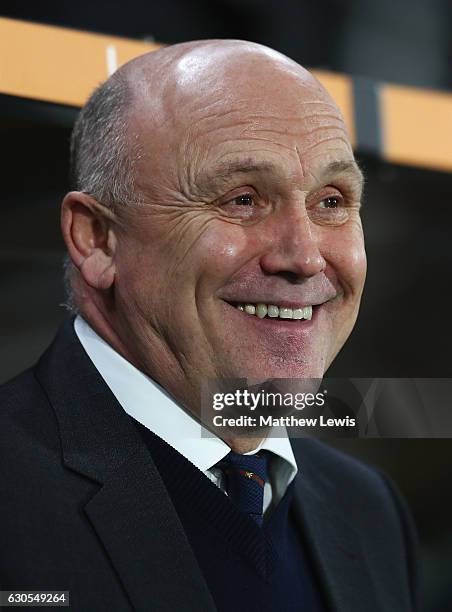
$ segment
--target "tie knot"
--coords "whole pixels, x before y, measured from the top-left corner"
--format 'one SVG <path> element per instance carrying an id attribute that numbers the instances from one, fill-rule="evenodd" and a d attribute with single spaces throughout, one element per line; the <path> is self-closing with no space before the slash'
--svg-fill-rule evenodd
<path id="1" fill-rule="evenodd" d="M 267 467 L 268 455 L 266 451 L 262 451 L 252 455 L 243 455 L 230 451 L 229 454 L 217 465 L 225 472 L 229 472 L 233 471 L 245 478 L 256 481 L 262 488 L 268 480 Z"/>
<path id="2" fill-rule="evenodd" d="M 224 472 L 226 483 L 226 490 L 230 498 L 238 507 L 243 512 L 249 515 L 261 526 L 263 517 L 263 508 L 264 486 L 268 479 L 267 469 L 268 453 L 264 451 L 251 455 L 242 455 L 231 451 L 224 459 L 216 465 Z"/>

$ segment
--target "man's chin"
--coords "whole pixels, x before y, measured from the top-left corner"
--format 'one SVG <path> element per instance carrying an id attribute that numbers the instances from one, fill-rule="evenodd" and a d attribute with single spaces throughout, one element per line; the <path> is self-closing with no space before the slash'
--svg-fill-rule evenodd
<path id="1" fill-rule="evenodd" d="M 273 356 L 269 356 L 262 362 L 243 364 L 242 368 L 233 367 L 233 375 L 228 378 L 235 378 L 246 379 L 253 384 L 270 380 L 279 379 L 294 379 L 298 380 L 305 379 L 318 379 L 323 377 L 325 370 L 324 360 L 315 359 L 310 362 L 304 359 L 290 360 L 286 360 L 280 357 Z"/>

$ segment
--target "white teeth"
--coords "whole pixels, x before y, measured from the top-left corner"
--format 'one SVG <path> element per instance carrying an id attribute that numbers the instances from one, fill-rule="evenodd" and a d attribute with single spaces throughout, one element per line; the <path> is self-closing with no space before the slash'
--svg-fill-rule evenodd
<path id="1" fill-rule="evenodd" d="M 292 319 L 292 312 L 293 312 L 291 308 L 280 308 L 279 311 L 279 317 L 281 318 L 288 319 Z"/>
<path id="2" fill-rule="evenodd" d="M 274 318 L 279 316 L 279 309 L 277 306 L 273 305 L 269 305 L 268 308 L 268 313 L 267 313 L 269 317 Z"/>
<path id="3" fill-rule="evenodd" d="M 296 308 L 298 309 L 293 309 L 292 319 L 300 319 L 304 318 L 304 308 Z"/>
<path id="4" fill-rule="evenodd" d="M 267 305 L 263 304 L 258 304 L 256 309 L 256 313 L 259 318 L 264 318 L 266 315 L 268 310 Z"/>
<path id="5" fill-rule="evenodd" d="M 283 307 L 279 307 L 275 305 L 268 305 L 261 303 L 255 304 L 257 305 L 246 303 L 248 304 L 239 304 L 236 306 L 240 311 L 245 312 L 250 315 L 255 315 L 259 318 L 263 319 L 267 316 L 271 318 L 292 319 L 298 320 L 303 319 L 312 320 L 312 306 L 306 306 L 302 308 L 295 308 L 295 309 Z"/>
<path id="6" fill-rule="evenodd" d="M 311 320 L 312 318 L 312 306 L 305 306 L 303 310 L 303 317 L 308 320 Z"/>

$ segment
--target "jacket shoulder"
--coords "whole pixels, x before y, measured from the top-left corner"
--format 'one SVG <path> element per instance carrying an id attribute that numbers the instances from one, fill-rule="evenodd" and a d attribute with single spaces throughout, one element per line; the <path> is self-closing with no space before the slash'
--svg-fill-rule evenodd
<path id="1" fill-rule="evenodd" d="M 0 386 L 0 453 L 5 465 L 13 466 L 26 461 L 31 474 L 39 461 L 40 452 L 60 455 L 58 428 L 56 418 L 44 390 L 35 377 L 33 369 L 29 369 L 8 382 Z"/>
<path id="2" fill-rule="evenodd" d="M 405 569 L 405 575 L 408 582 L 412 601 L 412 610 L 420 610 L 420 591 L 419 544 L 416 529 L 409 509 L 393 481 L 379 469 L 356 459 L 318 440 L 312 439 L 292 439 L 291 442 L 300 470 L 302 480 L 304 476 L 308 482 L 315 483 L 315 490 L 326 500 L 333 504 L 336 512 L 352 525 L 360 535 L 367 551 L 375 560 L 379 558 L 380 567 L 385 568 L 396 558 L 398 571 Z"/>
<path id="3" fill-rule="evenodd" d="M 297 462 L 303 472 L 307 472 L 315 479 L 328 479 L 335 483 L 336 487 L 350 489 L 350 492 L 355 492 L 362 496 L 364 491 L 368 491 L 373 496 L 379 493 L 386 492 L 387 488 L 379 470 L 325 443 L 315 439 L 292 439 L 291 442 Z"/>
<path id="4" fill-rule="evenodd" d="M 353 524 L 359 533 L 374 533 L 376 525 L 393 535 L 392 543 L 408 550 L 408 554 L 414 554 L 416 547 L 416 537 L 411 515 L 396 486 L 389 477 L 377 468 L 366 464 L 320 441 L 311 439 L 294 441 L 293 448 L 301 474 L 301 479 L 311 484 L 317 493 L 334 504 L 337 512 Z"/>

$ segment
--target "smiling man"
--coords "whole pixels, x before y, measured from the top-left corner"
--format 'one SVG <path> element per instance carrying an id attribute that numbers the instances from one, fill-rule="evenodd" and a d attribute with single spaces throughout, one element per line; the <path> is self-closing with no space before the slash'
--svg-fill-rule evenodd
<path id="1" fill-rule="evenodd" d="M 172 46 L 138 58 L 119 69 L 87 102 L 73 130 L 72 151 L 75 187 L 62 202 L 62 229 L 70 260 L 67 273 L 76 318 L 70 318 L 38 365 L 1 389 L 3 462 L 9 468 L 1 482 L 8 503 L 1 510 L 0 580 L 4 589 L 69 589 L 73 610 L 276 610 L 405 611 L 417 609 L 415 559 L 410 521 L 396 492 L 382 475 L 313 441 L 265 437 L 201 437 L 201 388 L 206 379 L 322 378 L 355 325 L 365 278 L 366 260 L 359 208 L 363 183 L 340 112 L 330 96 L 309 72 L 279 53 L 262 46 L 240 41 L 203 41 Z"/>

